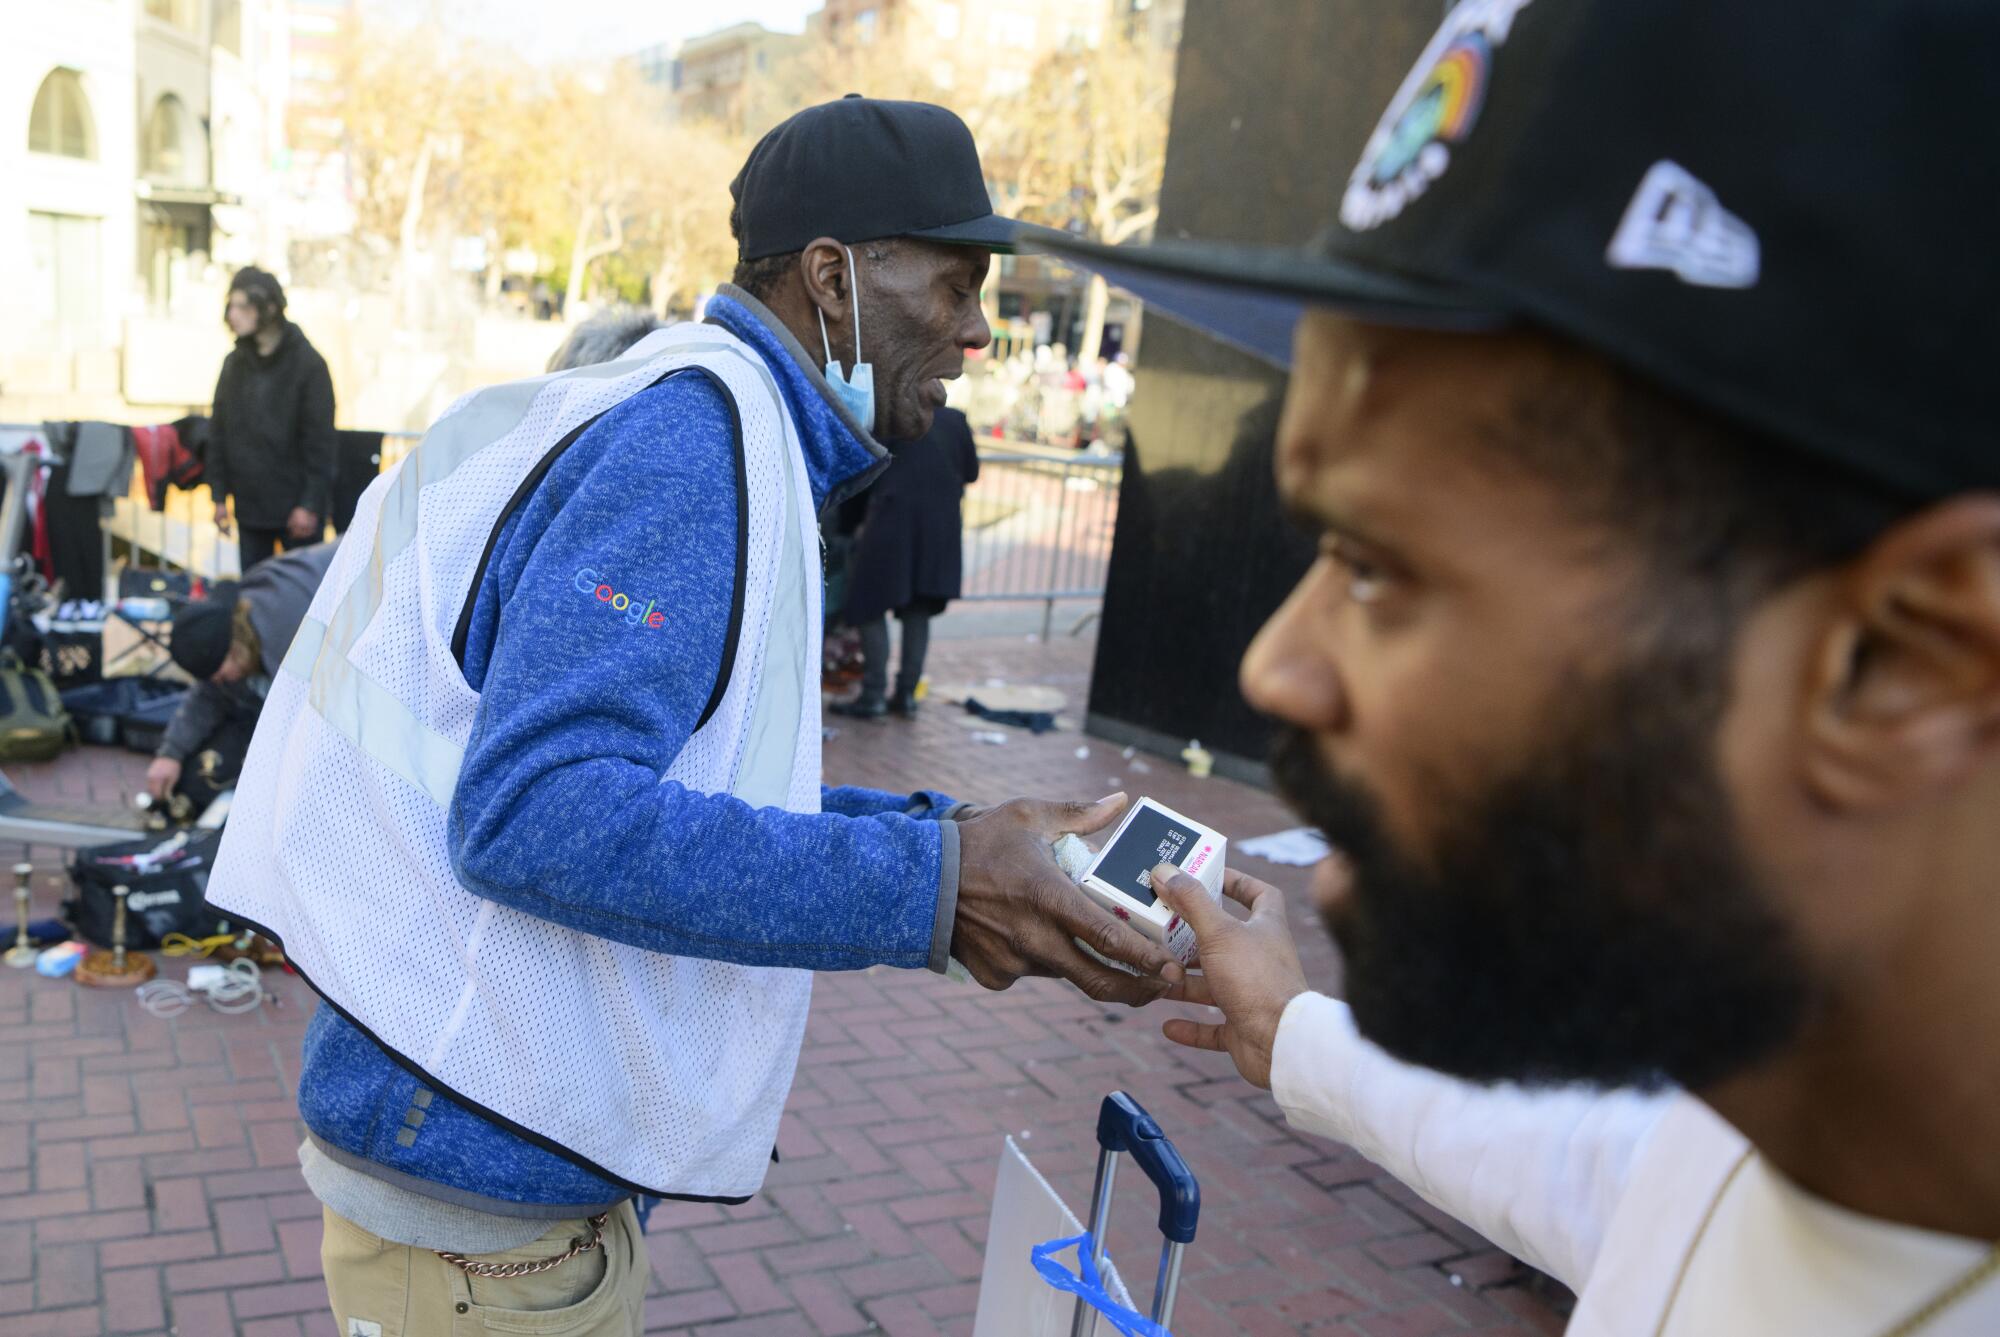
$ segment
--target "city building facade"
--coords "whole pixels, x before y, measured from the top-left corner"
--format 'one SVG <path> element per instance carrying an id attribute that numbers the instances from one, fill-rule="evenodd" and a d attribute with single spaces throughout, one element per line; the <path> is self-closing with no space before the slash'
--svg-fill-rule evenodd
<path id="1" fill-rule="evenodd" d="M 198 305 L 218 321 L 220 267 L 282 256 L 271 196 L 272 165 L 282 150 L 287 35 L 276 0 L 70 0 L 22 11 L 0 48 L 0 170 L 10 185 L 0 209 L 0 285 L 24 296 L 0 330 L 0 393 L 24 406 L 103 408 L 132 389 L 131 345 L 149 326 Z"/>
<path id="2" fill-rule="evenodd" d="M 809 37 L 770 30 L 755 22 L 744 22 L 687 40 L 679 49 L 673 88 L 676 111 L 684 119 L 712 122 L 737 135 L 760 133 L 792 110 L 789 93 L 796 85 L 789 66 L 809 44 Z"/>
<path id="3" fill-rule="evenodd" d="M 0 44 L 0 175 L 10 184 L 0 208 L 0 287 L 21 296 L 0 326 L 0 393 L 71 390 L 79 384 L 116 389 L 120 323 L 130 300 L 136 241 L 134 198 L 138 148 L 134 29 L 137 0 L 73 0 L 39 7 Z"/>
<path id="4" fill-rule="evenodd" d="M 345 49 L 358 21 L 358 0 L 289 0 L 286 10 L 288 44 L 284 122 L 284 225 L 290 238 L 307 249 L 319 242 L 350 237 L 356 220 L 350 194 L 343 111 L 343 65 Z"/>
<path id="5" fill-rule="evenodd" d="M 1114 12 L 1111 0 L 859 0 L 829 0 L 809 21 L 809 30 L 828 43 L 861 46 L 892 44 L 912 69 L 923 73 L 946 94 L 971 101 L 1013 94 L 1026 88 L 1039 61 L 1062 50 L 1095 47 L 1103 40 Z"/>

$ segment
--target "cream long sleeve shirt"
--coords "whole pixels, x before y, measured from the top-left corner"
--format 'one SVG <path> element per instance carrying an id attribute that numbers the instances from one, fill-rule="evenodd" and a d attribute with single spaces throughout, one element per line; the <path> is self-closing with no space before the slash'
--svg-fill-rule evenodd
<path id="1" fill-rule="evenodd" d="M 1990 1245 L 1859 1216 L 1805 1194 L 1754 1155 L 1743 1136 L 1690 1095 L 1474 1085 L 1399 1061 L 1360 1036 L 1344 1003 L 1307 993 L 1288 1005 L 1273 1048 L 1272 1090 L 1292 1126 L 1350 1144 L 1430 1202 L 1478 1230 L 1497 1246 L 1560 1279 L 1580 1294 L 1569 1337 L 1867 1337 L 1883 1333 L 1982 1263 Z M 1920 1330 L 1923 1337 L 2000 1337 L 2000 1275 L 1990 1275 Z"/>

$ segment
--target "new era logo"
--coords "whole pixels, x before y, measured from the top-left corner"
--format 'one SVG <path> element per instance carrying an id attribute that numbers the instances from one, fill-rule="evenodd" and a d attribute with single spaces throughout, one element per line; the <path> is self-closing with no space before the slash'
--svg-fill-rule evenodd
<path id="1" fill-rule="evenodd" d="M 1677 164 L 1662 159 L 1648 171 L 1626 211 L 1607 251 L 1608 263 L 1620 269 L 1666 269 L 1691 285 L 1716 288 L 1749 288 L 1757 282 L 1760 270 L 1760 246 L 1755 232 L 1744 221 L 1723 208 L 1713 191 Z"/>

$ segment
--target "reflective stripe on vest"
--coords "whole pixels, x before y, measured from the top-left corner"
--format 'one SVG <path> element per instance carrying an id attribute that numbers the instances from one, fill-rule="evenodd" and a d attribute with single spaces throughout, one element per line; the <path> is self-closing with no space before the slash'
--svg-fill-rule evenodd
<path id="1" fill-rule="evenodd" d="M 451 801 L 463 760 L 463 748 L 425 725 L 405 704 L 353 664 L 349 653 L 382 605 L 384 567 L 416 539 L 421 490 L 449 476 L 471 456 L 513 430 L 549 377 L 505 384 L 477 394 L 462 409 L 437 421 L 399 468 L 384 497 L 367 572 L 351 586 L 328 622 L 305 616 L 280 668 L 307 681 L 311 707 L 367 754 L 446 807 Z M 786 470 L 786 506 L 779 606 L 773 610 L 773 627 L 790 626 L 805 619 L 802 560 L 796 539 L 796 478 L 791 450 L 782 451 Z M 735 355 L 758 373 L 785 420 L 782 392 L 766 367 L 733 344 L 685 342 L 674 345 L 674 353 L 724 352 Z M 762 691 L 745 757 L 761 757 L 767 736 L 789 737 L 798 724 L 798 710 L 791 709 L 789 721 L 772 721 L 761 707 L 769 694 Z M 565 377 L 591 379 L 629 375 L 634 359 L 574 368 Z M 759 807 L 781 802 L 787 781 L 779 779 L 775 798 L 738 794 Z M 779 685 L 796 694 L 801 682 L 786 656 L 787 680 Z"/>

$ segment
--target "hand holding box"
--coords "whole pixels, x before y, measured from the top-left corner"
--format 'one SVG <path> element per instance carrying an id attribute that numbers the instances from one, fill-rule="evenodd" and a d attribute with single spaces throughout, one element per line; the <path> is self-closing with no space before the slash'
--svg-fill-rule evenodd
<path id="1" fill-rule="evenodd" d="M 1220 899 L 1227 844 L 1226 837 L 1148 797 L 1137 801 L 1078 881 L 1082 890 L 1101 906 L 1154 941 L 1162 943 L 1183 965 L 1195 958 L 1196 946 L 1193 931 L 1158 898 L 1151 883 L 1152 869 L 1165 862 L 1196 878 L 1212 898 Z"/>

